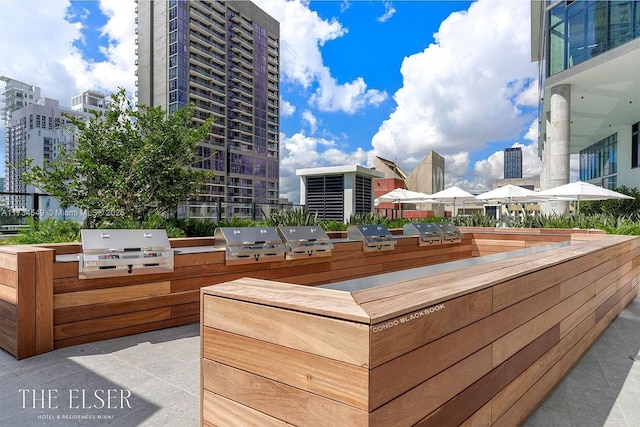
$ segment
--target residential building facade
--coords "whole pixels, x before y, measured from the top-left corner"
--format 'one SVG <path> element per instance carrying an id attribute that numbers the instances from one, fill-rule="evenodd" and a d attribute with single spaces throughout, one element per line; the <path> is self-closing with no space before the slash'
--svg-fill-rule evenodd
<path id="1" fill-rule="evenodd" d="M 60 207 L 59 202 L 51 196 L 37 196 L 41 191 L 23 181 L 22 176 L 25 170 L 23 164 L 26 159 L 31 159 L 31 165 L 43 167 L 46 162 L 55 160 L 63 147 L 68 150 L 75 149 L 75 131 L 66 115 L 88 119 L 93 111 L 101 115 L 110 107 L 110 102 L 105 95 L 94 91 L 87 91 L 73 98 L 74 108 L 61 107 L 58 100 L 40 97 L 40 90 L 25 91 L 23 96 L 16 96 L 16 80 L 3 78 L 7 87 L 4 93 L 3 104 L 3 111 L 6 111 L 5 146 L 5 174 L 4 191 L 10 193 L 23 193 L 8 196 L 7 207 L 16 212 L 22 212 L 27 216 L 33 216 L 62 218 L 67 215 Z M 14 101 L 20 98 L 29 100 L 20 106 Z M 83 220 L 79 214 L 77 220 Z M 21 108 L 11 108 L 12 105 Z"/>
<path id="2" fill-rule="evenodd" d="M 214 171 L 216 176 L 206 184 L 197 200 L 190 201 L 186 207 L 189 216 L 202 216 L 197 213 L 222 200 L 232 212 L 225 212 L 226 217 L 233 215 L 245 216 L 251 209 L 251 203 L 278 205 L 279 198 L 279 23 L 250 1 L 184 1 L 171 0 L 137 2 L 137 96 L 139 104 L 162 107 L 172 112 L 192 102 L 196 109 L 195 124 L 200 124 L 210 117 L 215 117 L 211 132 L 198 149 L 198 160 L 193 166 Z"/>
<path id="3" fill-rule="evenodd" d="M 568 183 L 570 168 L 569 163 L 570 155 L 580 155 L 580 179 L 612 189 L 622 186 L 637 188 L 640 181 L 640 167 L 638 131 L 640 120 L 640 80 L 637 73 L 640 68 L 640 1 L 531 0 L 532 61 L 539 61 L 542 86 L 539 130 L 540 134 L 539 148 L 542 161 L 541 188 L 546 189 Z M 555 202 L 564 205 L 565 211 L 567 202 Z"/>
<path id="4" fill-rule="evenodd" d="M 522 178 L 522 152 L 521 147 L 512 147 L 504 150 L 504 154 L 503 163 L 504 168 L 503 179 L 517 179 Z"/>

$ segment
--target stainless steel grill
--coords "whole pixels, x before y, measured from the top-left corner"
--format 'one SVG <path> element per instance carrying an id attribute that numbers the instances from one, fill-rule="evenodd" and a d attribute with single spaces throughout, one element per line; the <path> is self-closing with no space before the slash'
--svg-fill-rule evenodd
<path id="1" fill-rule="evenodd" d="M 442 245 L 444 234 L 441 228 L 432 223 L 411 223 L 403 225 L 403 235 L 418 235 L 419 246 Z"/>
<path id="2" fill-rule="evenodd" d="M 81 236 L 83 251 L 79 259 L 79 278 L 84 279 L 102 277 L 110 277 L 143 274 L 172 272 L 174 268 L 174 255 L 165 230 L 144 230 L 110 229 L 100 230 L 86 229 L 81 231 Z"/>
<path id="3" fill-rule="evenodd" d="M 278 233 L 274 227 L 223 227 L 216 229 L 214 234 L 217 246 L 219 240 L 224 242 L 226 247 L 225 252 L 226 265 L 245 264 L 263 262 L 282 261 L 285 257 L 285 250 L 284 245 Z"/>
<path id="4" fill-rule="evenodd" d="M 462 239 L 462 234 L 458 228 L 458 227 L 451 223 L 434 223 L 442 230 L 443 234 L 443 238 L 442 242 L 445 244 L 460 243 Z"/>
<path id="5" fill-rule="evenodd" d="M 396 240 L 386 227 L 382 225 L 350 225 L 347 230 L 347 238 L 354 240 L 363 240 L 363 252 L 371 252 L 389 250 L 395 249 Z"/>
<path id="6" fill-rule="evenodd" d="M 322 257 L 331 256 L 334 245 L 324 230 L 319 226 L 279 226 L 278 231 L 285 245 L 286 260 L 316 257 Z"/>

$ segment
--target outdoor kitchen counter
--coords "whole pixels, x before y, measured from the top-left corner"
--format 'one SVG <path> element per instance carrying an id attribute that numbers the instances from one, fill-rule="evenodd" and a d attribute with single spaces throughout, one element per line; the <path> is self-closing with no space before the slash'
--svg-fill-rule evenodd
<path id="1" fill-rule="evenodd" d="M 385 275 L 389 282 L 376 286 L 353 286 L 353 282 L 314 288 L 247 277 L 201 289 L 202 424 L 218 422 L 280 425 L 283 421 L 295 425 L 393 426 L 414 425 L 519 425 L 528 417 L 623 308 L 637 296 L 640 278 L 640 237 L 601 235 L 572 236 L 571 243 L 530 253 L 511 252 L 506 256 L 473 265 L 460 261 L 460 268 L 438 270 L 440 266 L 423 268 L 422 273 L 411 277 L 411 270 Z M 358 282 L 376 281 L 376 275 Z"/>

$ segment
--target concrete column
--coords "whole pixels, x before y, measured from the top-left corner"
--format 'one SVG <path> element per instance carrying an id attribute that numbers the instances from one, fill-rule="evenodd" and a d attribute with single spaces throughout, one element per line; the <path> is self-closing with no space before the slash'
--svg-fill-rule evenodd
<path id="1" fill-rule="evenodd" d="M 547 129 L 545 146 L 547 165 L 545 172 L 545 181 L 546 189 L 555 187 L 569 183 L 570 167 L 570 154 L 569 150 L 570 134 L 570 116 L 571 86 L 567 84 L 551 87 L 550 111 Z M 560 214 L 568 211 L 569 201 L 554 201 L 546 203 L 543 209 L 543 213 L 556 213 Z"/>

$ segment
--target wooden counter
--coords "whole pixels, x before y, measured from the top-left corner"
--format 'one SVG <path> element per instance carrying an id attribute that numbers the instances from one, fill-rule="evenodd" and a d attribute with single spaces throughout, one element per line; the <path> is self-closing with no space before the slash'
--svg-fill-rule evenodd
<path id="1" fill-rule="evenodd" d="M 261 425 L 338 426 L 408 426 L 489 425 L 512 426 L 523 423 L 622 309 L 637 296 L 640 280 L 640 238 L 628 236 L 573 234 L 568 245 L 534 253 L 519 255 L 353 291 L 309 287 L 248 277 L 201 289 L 202 388 L 201 403 L 203 426 Z M 480 252 L 493 253 L 518 241 L 513 234 L 494 231 L 491 238 L 473 246 Z M 536 239 L 536 233 L 523 232 L 521 240 Z M 474 234 L 474 240 L 483 241 L 481 234 Z"/>

